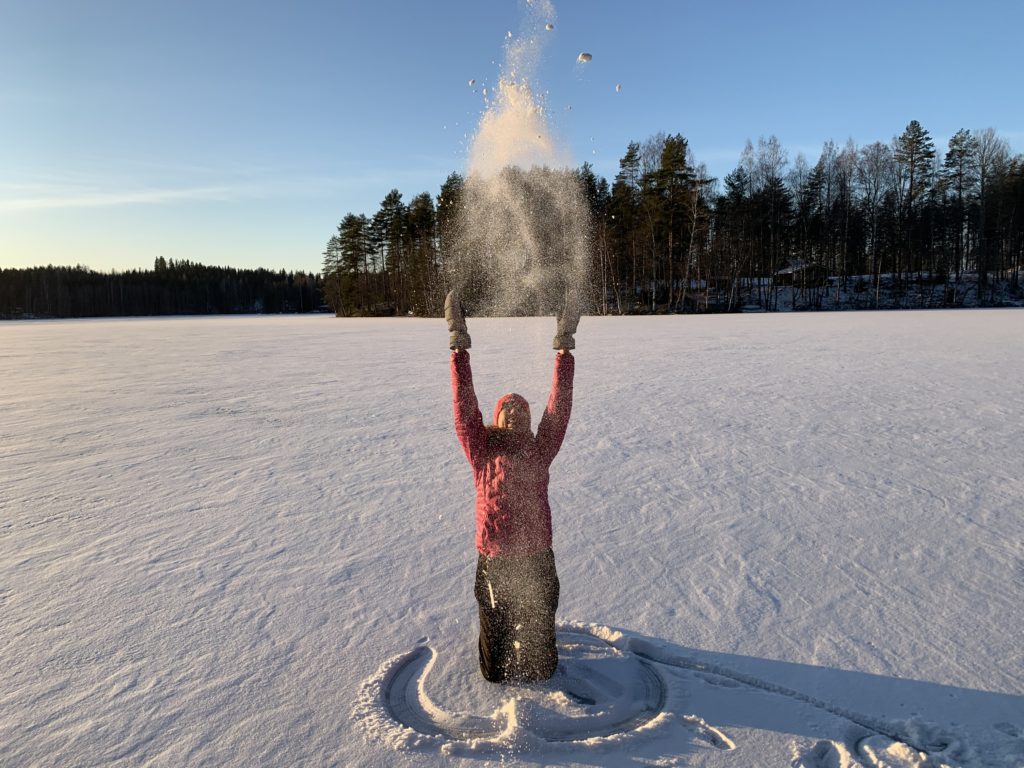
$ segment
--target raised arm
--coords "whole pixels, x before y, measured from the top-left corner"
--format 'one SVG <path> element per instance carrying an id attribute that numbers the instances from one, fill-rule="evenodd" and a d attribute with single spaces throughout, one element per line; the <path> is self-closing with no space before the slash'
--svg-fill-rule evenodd
<path id="1" fill-rule="evenodd" d="M 451 374 L 455 430 L 460 443 L 470 463 L 475 466 L 482 455 L 487 441 L 487 436 L 473 386 L 469 352 L 464 349 L 455 349 L 451 356 Z"/>
<path id="2" fill-rule="evenodd" d="M 564 349 L 556 354 L 552 389 L 547 406 L 541 418 L 537 432 L 537 443 L 543 458 L 548 464 L 553 460 L 561 446 L 567 429 L 572 407 L 574 368 L 574 358 L 571 352 Z"/>

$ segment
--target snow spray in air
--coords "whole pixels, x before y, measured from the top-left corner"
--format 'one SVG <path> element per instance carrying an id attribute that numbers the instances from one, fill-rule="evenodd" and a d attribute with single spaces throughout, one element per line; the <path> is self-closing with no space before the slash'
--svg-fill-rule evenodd
<path id="1" fill-rule="evenodd" d="M 503 316 L 553 314 L 561 306 L 566 289 L 573 286 L 584 300 L 588 294 L 590 261 L 589 246 L 590 214 L 584 191 L 567 148 L 556 143 L 548 126 L 544 107 L 530 86 L 545 38 L 553 28 L 555 10 L 550 0 L 532 0 L 526 3 L 522 35 L 507 42 L 500 80 L 479 123 L 472 145 L 453 238 L 451 284 L 461 291 L 476 314 Z"/>

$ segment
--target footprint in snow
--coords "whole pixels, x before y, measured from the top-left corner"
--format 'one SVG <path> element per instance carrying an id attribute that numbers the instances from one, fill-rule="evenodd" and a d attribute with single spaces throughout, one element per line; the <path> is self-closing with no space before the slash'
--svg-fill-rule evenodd
<path id="1" fill-rule="evenodd" d="M 826 740 L 820 740 L 809 750 L 795 758 L 792 764 L 793 768 L 854 768 L 860 765 L 847 750 L 844 745 Z"/>
<path id="2" fill-rule="evenodd" d="M 1020 728 L 1009 722 L 1001 722 L 995 724 L 993 727 L 997 730 L 1009 736 L 1016 738 L 1021 738 L 1022 732 Z"/>

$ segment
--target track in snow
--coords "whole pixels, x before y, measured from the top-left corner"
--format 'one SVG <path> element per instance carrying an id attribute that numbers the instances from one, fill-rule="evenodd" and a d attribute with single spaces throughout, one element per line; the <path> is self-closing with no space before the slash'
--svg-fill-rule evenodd
<path id="1" fill-rule="evenodd" d="M 683 726 L 695 742 L 720 750 L 734 750 L 737 744 L 721 730 L 680 709 L 696 681 L 715 686 L 754 689 L 813 707 L 848 721 L 852 726 L 841 741 L 820 741 L 793 761 L 804 768 L 862 764 L 879 767 L 893 763 L 917 768 L 958 764 L 963 751 L 955 736 L 940 729 L 918 728 L 908 733 L 907 724 L 886 722 L 737 671 L 684 656 L 669 644 L 603 627 L 569 624 L 558 627 L 559 667 L 553 679 L 537 685 L 501 686 L 477 682 L 493 696 L 487 705 L 477 705 L 478 712 L 457 710 L 436 701 L 447 692 L 442 685 L 431 697 L 431 672 L 439 660 L 438 652 L 424 642 L 385 663 L 374 677 L 364 682 L 356 715 L 371 733 L 398 748 L 432 745 L 444 751 L 467 744 L 473 751 L 489 745 L 500 750 L 510 746 L 549 749 L 561 744 L 585 749 L 601 741 L 618 742 L 663 728 Z"/>
<path id="2" fill-rule="evenodd" d="M 918 727 L 919 733 L 907 733 L 905 725 L 867 716 L 794 690 L 724 667 L 681 656 L 656 641 L 627 635 L 614 646 L 626 648 L 645 661 L 694 673 L 712 684 L 748 687 L 797 701 L 849 721 L 855 728 L 851 733 L 849 746 L 854 754 L 873 768 L 885 768 L 891 765 L 903 765 L 924 768 L 937 768 L 948 765 L 944 760 L 955 761 L 965 750 L 957 738 L 940 728 Z M 844 764 L 841 756 L 846 745 L 821 740 L 812 750 L 803 756 L 804 765 L 815 768 Z"/>
<path id="3" fill-rule="evenodd" d="M 661 713 L 665 706 L 667 690 L 664 680 L 652 664 L 631 653 L 621 651 L 589 633 L 562 630 L 558 633 L 560 662 L 555 677 L 543 684 L 507 687 L 508 699 L 493 715 L 446 711 L 432 700 L 429 693 L 430 672 L 437 658 L 437 651 L 424 644 L 395 660 L 383 679 L 381 694 L 387 713 L 397 722 L 423 735 L 452 741 L 497 740 L 514 729 L 527 732 L 534 738 L 550 742 L 569 742 L 614 736 L 641 728 Z"/>

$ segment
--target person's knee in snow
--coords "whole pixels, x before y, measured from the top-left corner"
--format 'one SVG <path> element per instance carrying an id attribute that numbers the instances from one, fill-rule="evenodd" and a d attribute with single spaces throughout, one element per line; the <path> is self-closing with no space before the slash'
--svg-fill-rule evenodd
<path id="1" fill-rule="evenodd" d="M 548 496 L 549 469 L 563 442 L 571 412 L 574 369 L 573 338 L 579 318 L 578 301 L 567 294 L 554 344 L 557 350 L 552 390 L 546 407 L 533 434 L 531 409 L 524 397 L 513 393 L 503 396 L 495 407 L 493 423 L 485 427 L 473 386 L 469 357 L 469 337 L 458 297 L 451 293 L 445 303 L 450 334 L 451 368 L 456 434 L 473 470 L 476 491 L 476 543 L 480 557 L 475 594 L 480 610 L 480 666 L 486 679 L 545 680 L 554 673 L 557 663 L 554 623 L 559 587 L 551 546 L 551 512 Z"/>

